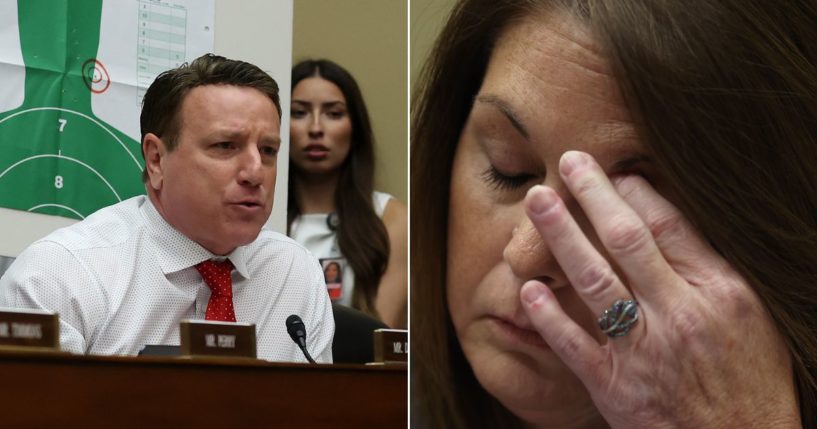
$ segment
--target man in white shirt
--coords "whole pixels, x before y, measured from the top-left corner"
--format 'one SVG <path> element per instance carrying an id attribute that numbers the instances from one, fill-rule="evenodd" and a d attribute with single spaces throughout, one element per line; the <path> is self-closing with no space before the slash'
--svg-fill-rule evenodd
<path id="1" fill-rule="evenodd" d="M 49 310 L 60 314 L 60 342 L 64 351 L 94 354 L 135 354 L 145 344 L 179 344 L 179 321 L 186 318 L 235 321 L 256 324 L 259 358 L 277 361 L 306 361 L 302 353 L 288 335 L 284 321 L 290 314 L 300 315 L 307 328 L 307 348 L 317 362 L 330 362 L 334 322 L 319 263 L 304 248 L 283 235 L 262 228 L 272 209 L 280 135 L 280 106 L 277 83 L 255 65 L 207 54 L 189 64 L 161 74 L 145 93 L 141 122 L 147 196 L 135 197 L 101 210 L 73 226 L 56 231 L 25 250 L 0 280 L 0 306 Z"/>

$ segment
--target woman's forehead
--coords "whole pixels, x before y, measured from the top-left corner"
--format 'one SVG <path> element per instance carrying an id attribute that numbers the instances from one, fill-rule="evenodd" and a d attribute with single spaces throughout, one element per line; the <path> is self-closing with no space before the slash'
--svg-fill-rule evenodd
<path id="1" fill-rule="evenodd" d="M 613 79 L 612 71 L 608 61 L 601 51 L 600 46 L 585 25 L 576 20 L 572 15 L 561 12 L 531 15 L 514 22 L 501 32 L 491 55 L 486 77 L 490 74 L 492 68 L 504 67 L 503 72 L 515 72 L 515 76 L 529 75 L 532 80 L 551 81 L 574 75 L 578 76 L 599 77 L 595 79 L 588 79 L 586 83 L 598 82 L 606 88 L 610 86 L 608 81 Z M 588 93 L 596 93 L 597 88 L 588 88 Z"/>
<path id="2" fill-rule="evenodd" d="M 558 10 L 553 10 L 546 12 L 532 13 L 508 22 L 498 36 L 496 48 L 504 44 L 515 45 L 521 48 L 536 50 L 538 46 L 549 45 L 557 45 L 563 47 L 566 55 L 574 55 L 577 62 L 596 63 L 601 67 L 606 63 L 599 41 L 586 21 L 571 13 Z"/>
<path id="3" fill-rule="evenodd" d="M 618 139 L 635 137 L 631 115 L 621 95 L 618 83 L 612 74 L 611 68 L 588 31 L 568 15 L 552 13 L 547 15 L 531 16 L 517 22 L 503 31 L 491 56 L 482 85 L 475 99 L 475 108 L 487 100 L 493 101 L 487 104 L 501 106 L 502 113 L 511 118 L 517 128 L 523 128 L 531 141 L 547 142 L 551 144 L 593 140 L 602 135 L 608 140 L 614 135 Z"/>

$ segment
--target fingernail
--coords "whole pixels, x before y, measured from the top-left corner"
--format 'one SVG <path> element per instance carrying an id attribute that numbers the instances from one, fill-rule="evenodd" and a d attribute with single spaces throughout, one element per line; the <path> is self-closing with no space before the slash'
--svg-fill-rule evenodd
<path id="1" fill-rule="evenodd" d="M 529 306 L 533 305 L 544 296 L 544 292 L 542 288 L 546 286 L 540 282 L 535 281 L 531 281 L 522 286 L 521 293 L 521 298 L 524 303 Z"/>
<path id="2" fill-rule="evenodd" d="M 564 153 L 561 159 L 560 164 L 560 170 L 564 176 L 568 176 L 579 167 L 587 163 L 587 158 L 583 153 L 575 151 L 569 151 Z"/>
<path id="3" fill-rule="evenodd" d="M 539 215 L 544 214 L 555 205 L 556 199 L 554 194 L 542 186 L 535 186 L 528 191 L 528 206 L 531 213 Z"/>

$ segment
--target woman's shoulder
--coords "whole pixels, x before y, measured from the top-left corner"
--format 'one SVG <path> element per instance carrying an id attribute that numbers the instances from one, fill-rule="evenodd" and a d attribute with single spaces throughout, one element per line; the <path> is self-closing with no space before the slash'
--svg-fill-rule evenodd
<path id="1" fill-rule="evenodd" d="M 390 236 L 394 235 L 395 230 L 407 229 L 408 218 L 407 205 L 392 196 L 390 196 L 383 204 L 383 208 L 378 213 L 386 227 Z"/>
<path id="2" fill-rule="evenodd" d="M 390 194 L 384 192 L 376 191 L 372 191 L 372 203 L 376 213 L 379 217 L 383 218 L 388 206 L 403 205 L 395 197 Z"/>

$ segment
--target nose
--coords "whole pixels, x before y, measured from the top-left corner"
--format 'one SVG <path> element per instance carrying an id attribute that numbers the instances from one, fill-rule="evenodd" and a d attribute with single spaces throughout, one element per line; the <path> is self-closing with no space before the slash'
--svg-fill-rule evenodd
<path id="1" fill-rule="evenodd" d="M 309 124 L 308 133 L 310 138 L 314 139 L 322 137 L 324 132 L 320 113 L 312 114 L 312 118 Z"/>
<path id="2" fill-rule="evenodd" d="M 512 236 L 504 250 L 503 257 L 510 267 L 515 276 L 523 281 L 538 280 L 546 284 L 553 289 L 567 286 L 566 278 L 547 245 L 528 217 L 523 214 L 522 219 L 513 231 Z"/>
<path id="3" fill-rule="evenodd" d="M 239 183 L 246 186 L 257 186 L 261 184 L 263 180 L 263 165 L 260 152 L 256 145 L 247 145 L 247 147 L 240 159 L 240 168 L 238 176 Z"/>

